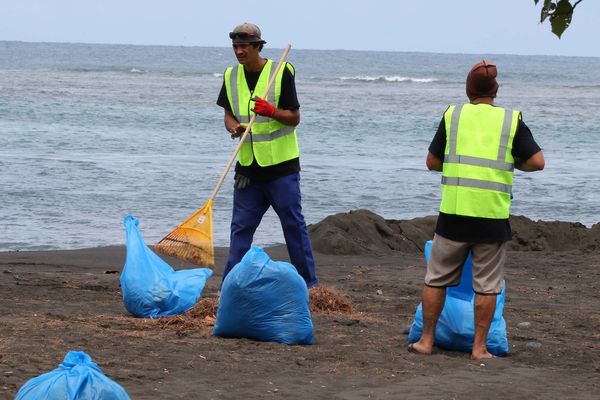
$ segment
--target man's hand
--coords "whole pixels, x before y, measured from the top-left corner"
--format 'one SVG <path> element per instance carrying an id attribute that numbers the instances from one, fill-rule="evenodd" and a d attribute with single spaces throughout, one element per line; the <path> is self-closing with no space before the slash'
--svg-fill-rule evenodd
<path id="1" fill-rule="evenodd" d="M 259 97 L 254 97 L 255 105 L 252 111 L 259 115 L 268 117 L 273 118 L 277 110 L 277 108 L 273 105 L 267 101 Z"/>
<path id="2" fill-rule="evenodd" d="M 232 126 L 229 130 L 232 139 L 239 137 L 245 132 L 246 127 L 242 125 L 238 124 L 233 126 Z"/>

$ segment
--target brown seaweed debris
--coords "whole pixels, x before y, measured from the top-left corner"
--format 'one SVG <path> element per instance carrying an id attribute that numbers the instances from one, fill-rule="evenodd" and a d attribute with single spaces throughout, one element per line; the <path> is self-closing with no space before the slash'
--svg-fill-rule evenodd
<path id="1" fill-rule="evenodd" d="M 331 287 L 321 285 L 320 286 L 309 289 L 310 303 L 310 308 L 311 312 L 320 313 L 326 313 L 330 312 L 337 313 L 345 313 L 350 314 L 354 312 L 350 298 Z"/>
<path id="2" fill-rule="evenodd" d="M 203 298 L 186 314 L 190 316 L 188 317 L 204 319 L 210 318 L 215 319 L 217 313 L 219 302 L 219 298 Z"/>
<path id="3" fill-rule="evenodd" d="M 215 325 L 217 311 L 219 302 L 219 298 L 203 298 L 189 311 L 182 315 L 167 317 L 163 317 L 156 320 L 157 325 L 163 329 L 170 329 L 175 330 L 177 334 L 182 335 L 195 331 L 207 330 Z"/>
<path id="4" fill-rule="evenodd" d="M 217 312 L 219 303 L 219 298 L 203 298 L 189 311 L 182 315 L 158 318 L 155 323 L 161 328 L 173 330 L 179 335 L 186 335 L 192 332 L 208 331 L 215 325 Z M 350 298 L 331 287 L 325 286 L 318 287 L 309 289 L 310 303 L 310 308 L 311 312 L 324 314 L 333 313 L 352 314 L 354 311 Z"/>

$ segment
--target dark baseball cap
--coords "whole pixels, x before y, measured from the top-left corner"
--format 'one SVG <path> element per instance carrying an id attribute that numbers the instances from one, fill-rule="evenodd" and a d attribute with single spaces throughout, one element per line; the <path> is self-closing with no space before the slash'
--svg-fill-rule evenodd
<path id="1" fill-rule="evenodd" d="M 261 39 L 261 30 L 257 25 L 250 23 L 245 22 L 235 27 L 233 31 L 229 33 L 230 40 L 231 38 L 234 43 L 259 43 L 266 44 L 266 41 Z"/>

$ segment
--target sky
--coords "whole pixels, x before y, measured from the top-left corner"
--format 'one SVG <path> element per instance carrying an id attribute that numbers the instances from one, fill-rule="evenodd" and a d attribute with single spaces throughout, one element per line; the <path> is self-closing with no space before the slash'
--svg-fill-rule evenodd
<path id="1" fill-rule="evenodd" d="M 534 0 L 301 0 L 294 1 L 250 0 L 242 1 L 176 0 L 0 0 L 0 40 L 36 42 L 64 42 L 222 47 L 231 45 L 227 34 L 238 24 L 246 21 L 258 24 L 269 47 L 282 48 L 289 44 L 298 49 L 331 49 L 491 54 L 556 55 L 600 57 L 600 0 L 584 0 L 576 7 L 572 24 L 559 40 L 551 31 L 549 23 L 539 23 L 541 5 L 534 6 Z"/>

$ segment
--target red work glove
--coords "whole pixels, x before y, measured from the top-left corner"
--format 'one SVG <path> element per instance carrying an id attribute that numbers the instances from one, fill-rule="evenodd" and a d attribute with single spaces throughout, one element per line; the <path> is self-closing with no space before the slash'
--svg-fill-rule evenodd
<path id="1" fill-rule="evenodd" d="M 255 97 L 255 107 L 251 110 L 260 115 L 268 117 L 273 118 L 276 112 L 276 107 L 267 101 L 259 97 Z"/>

